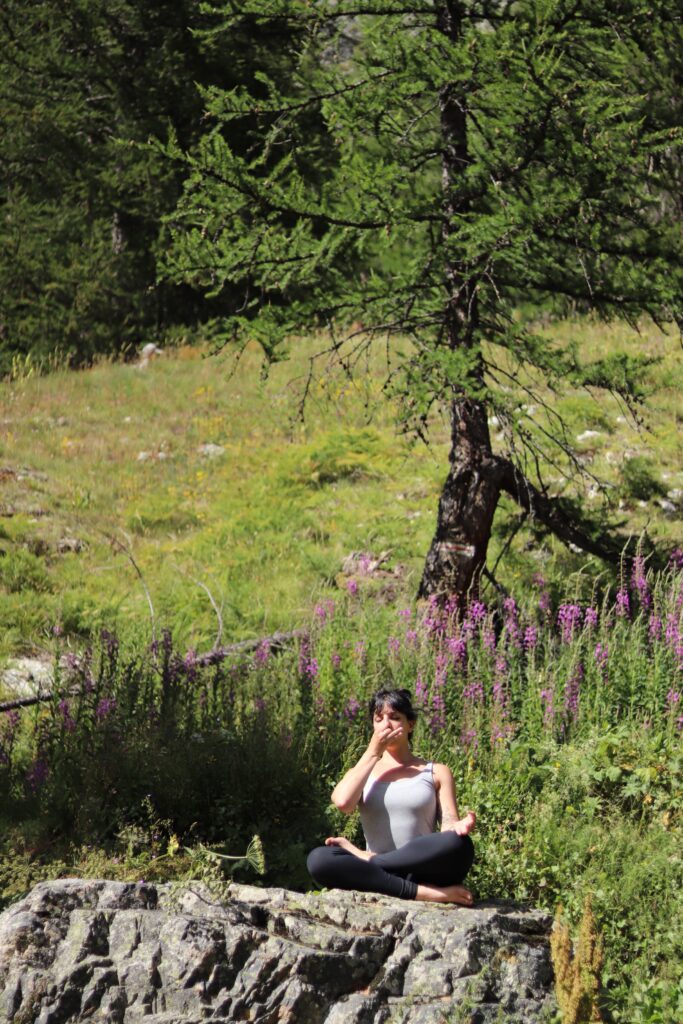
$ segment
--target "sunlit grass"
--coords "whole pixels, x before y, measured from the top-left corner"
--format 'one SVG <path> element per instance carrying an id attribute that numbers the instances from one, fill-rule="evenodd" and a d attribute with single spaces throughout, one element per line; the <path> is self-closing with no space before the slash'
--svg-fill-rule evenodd
<path id="1" fill-rule="evenodd" d="M 148 614 L 147 598 L 131 560 L 143 574 L 157 613 L 195 646 L 212 642 L 218 623 L 202 585 L 208 586 L 222 610 L 225 634 L 234 639 L 295 625 L 317 593 L 334 585 L 344 557 L 353 549 L 388 550 L 401 567 L 405 594 L 414 594 L 434 526 L 439 490 L 447 468 L 448 423 L 437 409 L 433 415 L 430 447 L 411 443 L 396 431 L 396 408 L 382 394 L 387 371 L 385 354 L 378 350 L 352 381 L 322 358 L 310 383 L 303 421 L 298 412 L 312 354 L 325 348 L 324 336 L 293 343 L 289 360 L 273 367 L 268 380 L 261 379 L 259 353 L 249 348 L 236 366 L 225 356 L 209 356 L 195 349 L 172 350 L 143 370 L 131 364 L 103 363 L 80 373 L 63 371 L 2 384 L 4 416 L 0 424 L 0 457 L 4 469 L 1 544 L 7 555 L 24 546 L 44 561 L 51 585 L 49 591 L 0 592 L 0 653 L 41 646 L 58 620 L 71 632 L 84 635 L 103 621 L 133 622 Z M 674 340 L 648 327 L 632 343 L 662 358 L 647 371 L 650 385 L 661 387 L 638 428 L 618 402 L 608 396 L 596 403 L 586 391 L 548 399 L 566 417 L 567 434 L 589 473 L 608 480 L 610 497 L 629 530 L 673 541 L 680 535 L 680 516 L 623 491 L 623 461 L 643 456 L 652 459 L 665 491 L 683 487 L 683 448 L 678 401 L 683 380 Z M 529 534 L 520 531 L 496 576 L 510 586 L 542 565 L 545 572 L 576 573 L 587 560 L 557 545 L 529 548 Z M 552 338 L 575 338 L 585 359 L 607 354 L 624 341 L 628 328 L 579 320 L 546 328 Z M 571 486 L 591 508 L 600 498 L 589 475 Z M 507 441 L 492 424 L 493 444 L 504 452 Z M 563 491 L 559 470 L 548 471 L 549 485 Z M 516 512 L 510 503 L 502 503 L 498 524 Z M 82 541 L 82 551 L 70 552 L 64 538 Z M 502 539 L 495 535 L 489 564 L 494 564 Z M 578 440 L 589 429 L 597 435 Z M 529 401 L 520 389 L 519 404 Z"/>

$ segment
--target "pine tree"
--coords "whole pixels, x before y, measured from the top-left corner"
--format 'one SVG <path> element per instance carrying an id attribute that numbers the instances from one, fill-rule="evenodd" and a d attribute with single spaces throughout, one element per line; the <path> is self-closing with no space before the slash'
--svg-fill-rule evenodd
<path id="1" fill-rule="evenodd" d="M 157 259 L 168 242 L 161 218 L 173 210 L 181 192 L 186 166 L 166 160 L 154 142 L 164 142 L 170 134 L 185 148 L 195 143 L 201 131 L 204 103 L 201 90 L 248 85 L 258 91 L 257 73 L 266 74 L 276 83 L 287 77 L 293 28 L 274 35 L 268 26 L 241 32 L 225 32 L 221 19 L 199 0 L 33 0 L 5 0 L 0 13 L 0 373 L 10 370 L 13 357 L 31 354 L 38 361 L 60 356 L 74 363 L 87 363 L 96 353 L 124 351 L 176 324 L 195 323 L 211 315 L 211 304 L 196 290 L 157 279 Z M 231 143 L 240 153 L 246 143 L 245 130 L 233 132 Z"/>
<path id="2" fill-rule="evenodd" d="M 216 294 L 241 285 L 242 299 L 220 334 L 225 344 L 258 337 L 267 360 L 277 359 L 286 339 L 315 325 L 329 328 L 332 348 L 344 358 L 345 325 L 353 324 L 354 352 L 392 334 L 411 341 L 397 377 L 406 425 L 423 435 L 433 404 L 448 404 L 452 425 L 450 467 L 440 501 L 436 534 L 428 554 L 419 593 L 467 594 L 484 572 L 493 519 L 501 494 L 508 494 L 543 527 L 590 552 L 617 562 L 624 539 L 598 535 L 575 506 L 551 496 L 545 477 L 558 449 L 576 470 L 579 464 L 546 389 L 559 392 L 564 385 L 617 393 L 630 406 L 641 397 L 641 373 L 647 358 L 638 352 L 637 321 L 646 314 L 662 324 L 681 322 L 681 227 L 661 213 L 681 135 L 651 41 L 680 39 L 681 17 L 664 2 L 581 0 L 334 0 L 312 4 L 303 0 L 237 0 L 221 5 L 226 26 L 289 24 L 304 29 L 298 67 L 286 91 L 263 79 L 265 98 L 243 89 L 215 93 L 208 99 L 209 129 L 195 151 L 172 151 L 190 167 L 183 199 L 174 215 L 174 245 L 167 264 L 170 275 Z M 624 319 L 633 328 L 631 348 L 609 359 L 581 362 L 572 346 L 550 345 L 519 312 L 520 305 L 550 314 L 573 308 Z M 335 145 L 324 176 L 311 175 L 325 133 L 306 135 L 301 118 L 317 111 Z M 509 385 L 523 389 L 542 414 L 521 418 Z M 487 419 L 494 413 L 506 433 L 505 451 L 493 449 Z M 239 154 L 230 143 L 231 133 L 248 122 L 252 147 Z"/>

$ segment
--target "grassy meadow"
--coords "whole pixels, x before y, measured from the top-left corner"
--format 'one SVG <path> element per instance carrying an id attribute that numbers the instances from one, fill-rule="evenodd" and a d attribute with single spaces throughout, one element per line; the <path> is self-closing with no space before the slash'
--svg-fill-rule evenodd
<path id="1" fill-rule="evenodd" d="M 0 655 L 6 664 L 19 655 L 41 656 L 55 665 L 56 693 L 45 705 L 0 715 L 0 905 L 16 898 L 39 878 L 74 873 L 138 879 L 224 878 L 224 855 L 238 856 L 238 878 L 263 870 L 264 883 L 306 887 L 305 852 L 327 834 L 359 835 L 356 817 L 345 819 L 329 806 L 330 787 L 368 741 L 363 702 L 377 686 L 391 681 L 415 691 L 421 710 L 416 744 L 421 753 L 452 765 L 462 806 L 478 811 L 477 858 L 471 881 L 477 896 L 525 899 L 561 913 L 572 930 L 593 917 L 603 945 L 597 1017 L 564 1015 L 565 1022 L 601 1019 L 630 1024 L 670 1024 L 683 1017 L 683 893 L 681 733 L 683 566 L 680 554 L 656 578 L 639 558 L 615 575 L 596 561 L 521 528 L 513 505 L 501 506 L 490 555 L 506 599 L 489 586 L 464 616 L 413 601 L 447 464 L 448 421 L 435 410 L 428 448 L 396 432 L 396 409 L 384 394 L 388 358 L 379 354 L 351 381 L 322 357 L 311 380 L 308 361 L 327 341 L 312 337 L 292 346 L 291 358 L 261 379 L 257 352 L 247 351 L 237 365 L 189 347 L 172 350 L 146 367 L 104 363 L 84 372 L 37 375 L 29 364 L 4 384 L 0 444 Z M 647 534 L 674 549 L 681 538 L 681 369 L 675 341 L 647 327 L 639 343 L 656 357 L 642 383 L 655 394 L 637 425 L 615 399 L 594 400 L 585 392 L 543 397 L 565 416 L 568 436 L 588 476 L 555 486 L 589 505 L 598 504 L 594 477 L 603 477 L 625 533 Z M 609 356 L 626 328 L 576 320 L 547 329 L 575 337 L 580 352 Z M 297 628 L 299 640 L 280 653 L 263 642 L 250 655 L 222 654 L 216 647 Z M 508 395 L 522 415 L 543 427 L 544 409 L 530 409 L 522 379 Z M 387 555 L 378 571 L 371 556 Z"/>
<path id="2" fill-rule="evenodd" d="M 41 651 L 57 622 L 75 642 L 101 626 L 138 624 L 148 616 L 148 599 L 130 557 L 142 573 L 160 623 L 171 625 L 178 641 L 199 648 L 213 643 L 217 622 L 205 586 L 221 609 L 225 638 L 259 636 L 302 622 L 315 598 L 334 585 L 345 555 L 355 550 L 388 551 L 409 596 L 415 589 L 434 527 L 438 497 L 447 466 L 448 423 L 435 412 L 428 447 L 396 433 L 396 407 L 383 397 L 388 361 L 382 352 L 351 381 L 321 358 L 309 389 L 303 422 L 298 412 L 312 354 L 325 349 L 324 337 L 293 345 L 290 360 L 275 366 L 264 383 L 257 352 L 247 352 L 235 368 L 226 357 L 208 357 L 194 347 L 174 350 L 142 370 L 132 364 L 102 364 L 84 372 L 35 375 L 30 366 L 2 388 L 4 416 L 0 422 L 0 471 L 3 487 L 0 508 L 0 656 Z M 611 502 L 620 512 L 626 533 L 644 531 L 674 546 L 680 538 L 683 480 L 683 434 L 680 429 L 681 368 L 675 342 L 651 328 L 642 339 L 657 362 L 642 386 L 658 390 L 639 427 L 616 400 L 577 391 L 548 402 L 565 416 L 568 436 L 588 474 L 568 488 L 551 467 L 557 492 L 576 494 L 591 507 L 600 501 L 593 476 L 607 480 Z M 531 543 L 529 534 L 521 530 L 495 574 L 510 589 L 539 572 L 581 588 L 601 570 L 600 565 L 559 545 Z M 573 337 L 588 357 L 604 357 L 620 342 L 624 326 L 577 323 L 558 324 L 553 330 Z M 501 508 L 489 561 L 492 566 L 518 512 L 510 504 Z M 544 424 L 543 410 L 529 408 L 521 381 L 519 415 Z M 506 444 L 493 423 L 495 444 Z M 659 501 L 678 507 L 663 511 Z"/>

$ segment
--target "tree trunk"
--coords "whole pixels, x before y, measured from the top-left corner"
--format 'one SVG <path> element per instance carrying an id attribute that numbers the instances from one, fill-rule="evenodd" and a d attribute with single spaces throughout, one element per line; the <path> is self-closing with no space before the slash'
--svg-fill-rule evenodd
<path id="1" fill-rule="evenodd" d="M 468 379 L 452 385 L 450 470 L 439 503 L 437 529 L 426 560 L 418 596 L 456 596 L 462 601 L 475 589 L 485 564 L 492 523 L 500 491 L 500 474 L 497 460 L 492 452 L 485 404 L 469 396 L 468 391 L 480 392 L 484 384 L 484 373 L 481 358 L 471 360 Z M 444 316 L 446 343 L 452 349 L 472 349 L 478 342 L 478 306 L 476 282 L 467 268 L 455 262 L 450 254 L 449 243 L 460 217 L 468 212 L 468 203 L 457 183 L 469 164 L 467 124 L 467 95 L 449 84 L 440 94 L 440 119 L 443 148 L 442 165 L 442 185 L 444 201 L 444 223 L 445 281 L 448 297 Z M 462 7 L 456 0 L 445 0 L 439 8 L 438 27 L 450 42 L 458 42 L 462 28 Z"/>
<path id="2" fill-rule="evenodd" d="M 461 398 L 454 400 L 452 408 L 452 441 L 449 459 L 451 467 L 440 498 L 436 532 L 427 556 L 418 596 L 457 597 L 461 603 L 477 589 L 480 576 L 485 565 L 492 524 L 500 492 L 501 480 L 500 461 L 492 454 L 485 405 L 475 400 Z"/>

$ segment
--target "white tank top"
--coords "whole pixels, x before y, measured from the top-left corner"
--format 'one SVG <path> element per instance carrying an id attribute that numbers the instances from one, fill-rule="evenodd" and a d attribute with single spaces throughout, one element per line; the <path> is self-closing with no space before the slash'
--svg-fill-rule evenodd
<path id="1" fill-rule="evenodd" d="M 437 799 L 433 776 L 433 762 L 428 762 L 413 776 L 389 782 L 368 779 L 364 787 L 359 809 L 367 849 L 378 855 L 399 848 L 416 837 L 433 833 L 435 828 L 437 813 Z"/>

